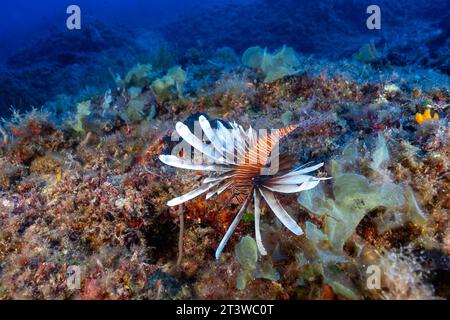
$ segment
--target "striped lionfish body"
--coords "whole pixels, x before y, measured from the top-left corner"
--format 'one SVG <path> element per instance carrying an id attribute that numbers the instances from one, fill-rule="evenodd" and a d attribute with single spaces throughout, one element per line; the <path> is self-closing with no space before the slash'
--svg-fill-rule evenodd
<path id="1" fill-rule="evenodd" d="M 230 176 L 230 188 L 232 196 L 231 201 L 235 204 L 240 204 L 244 202 L 247 195 L 251 193 L 252 189 L 257 185 L 262 183 L 266 179 L 267 175 L 261 175 L 262 168 L 268 168 L 270 162 L 271 156 L 276 156 L 271 153 L 274 147 L 278 142 L 280 140 L 298 127 L 296 126 L 290 126 L 279 130 L 274 134 L 265 135 L 259 139 L 256 139 L 253 146 L 248 145 L 242 161 L 238 162 Z"/>
<path id="2" fill-rule="evenodd" d="M 284 209 L 274 195 L 274 193 L 295 193 L 314 188 L 322 180 L 327 178 L 317 178 L 306 174 L 322 167 L 323 163 L 314 166 L 291 170 L 293 162 L 289 157 L 279 154 L 278 145 L 281 139 L 285 137 L 298 128 L 298 124 L 269 132 L 260 131 L 260 135 L 251 127 L 246 131 L 240 126 L 232 122 L 230 130 L 221 122 L 217 120 L 217 129 L 213 129 L 206 117 L 200 115 L 198 122 L 204 137 L 196 137 L 185 124 L 178 122 L 176 126 L 176 131 L 188 144 L 205 156 L 200 164 L 188 159 L 183 159 L 173 155 L 161 155 L 160 159 L 163 163 L 179 168 L 215 172 L 212 176 L 205 178 L 200 187 L 184 195 L 169 201 L 168 206 L 175 206 L 190 200 L 206 192 L 206 200 L 225 191 L 231 192 L 231 202 L 242 206 L 219 245 L 215 255 L 217 260 L 222 251 L 241 219 L 252 198 L 254 206 L 255 236 L 259 252 L 263 255 L 267 254 L 261 239 L 260 226 L 260 205 L 262 198 L 281 222 L 296 235 L 301 235 L 303 231 L 289 214 Z"/>

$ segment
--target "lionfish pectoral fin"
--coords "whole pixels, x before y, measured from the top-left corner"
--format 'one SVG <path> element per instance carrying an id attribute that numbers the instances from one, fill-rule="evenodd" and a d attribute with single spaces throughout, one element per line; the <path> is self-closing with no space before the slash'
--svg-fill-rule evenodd
<path id="1" fill-rule="evenodd" d="M 216 251 L 215 256 L 216 259 L 220 259 L 219 258 L 224 248 L 237 226 L 240 221 L 241 220 L 247 206 L 250 198 L 251 196 L 251 192 L 243 204 L 240 210 L 229 227 L 226 233 L 222 239 Z"/>
<path id="2" fill-rule="evenodd" d="M 324 163 L 320 163 L 318 164 L 313 166 L 307 167 L 302 167 L 302 168 L 297 170 L 291 171 L 283 175 L 275 177 L 277 178 L 275 179 L 283 179 L 291 177 L 296 177 L 301 176 L 307 173 L 318 170 L 320 168 L 324 165 Z"/>
<path id="3" fill-rule="evenodd" d="M 255 235 L 257 247 L 261 255 L 267 255 L 267 253 L 262 242 L 260 227 L 260 197 L 257 190 L 255 188 L 254 193 L 254 210 L 255 230 Z"/>
<path id="4" fill-rule="evenodd" d="M 216 163 L 225 163 L 223 156 L 217 153 L 213 145 L 209 145 L 205 144 L 197 137 L 191 132 L 188 126 L 181 122 L 177 122 L 175 127 L 178 134 L 190 145 L 197 150 L 211 159 Z"/>
<path id="5" fill-rule="evenodd" d="M 202 194 L 218 184 L 219 184 L 220 181 L 219 181 L 208 184 L 202 185 L 202 186 L 198 188 L 179 197 L 173 199 L 167 202 L 168 207 L 169 206 L 175 206 L 185 202 L 194 198 Z"/>
<path id="6" fill-rule="evenodd" d="M 300 184 L 301 185 L 280 184 L 272 184 L 265 186 L 264 187 L 269 190 L 274 192 L 283 193 L 296 193 L 312 189 L 316 187 L 319 183 L 322 180 L 311 177 L 311 181 L 306 181 Z"/>
<path id="7" fill-rule="evenodd" d="M 216 151 L 216 153 L 222 157 L 225 161 L 227 163 L 234 164 L 234 154 L 225 149 L 225 147 L 222 141 L 217 135 L 212 128 L 207 118 L 202 115 L 202 116 L 199 117 L 199 122 L 202 129 L 205 135 L 214 147 Z"/>
<path id="8" fill-rule="evenodd" d="M 176 157 L 175 155 L 160 155 L 159 160 L 165 164 L 178 168 L 185 169 L 203 171 L 208 171 L 227 172 L 232 171 L 226 165 L 216 164 L 197 164 L 191 161 Z"/>
<path id="9" fill-rule="evenodd" d="M 272 191 L 266 190 L 260 188 L 259 190 L 267 203 L 271 209 L 282 223 L 283 225 L 287 227 L 290 231 L 299 236 L 303 234 L 303 230 L 301 228 L 296 222 L 285 210 L 274 196 Z"/>

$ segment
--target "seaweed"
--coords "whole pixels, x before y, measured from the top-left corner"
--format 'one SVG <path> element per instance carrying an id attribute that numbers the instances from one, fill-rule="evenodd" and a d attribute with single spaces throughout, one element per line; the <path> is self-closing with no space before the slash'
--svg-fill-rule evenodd
<path id="1" fill-rule="evenodd" d="M 286 76 L 293 75 L 299 72 L 300 61 L 297 57 L 297 53 L 290 47 L 284 46 L 273 54 L 268 53 L 266 49 L 262 49 L 259 47 L 253 47 L 249 48 L 243 53 L 242 62 L 245 66 L 252 68 L 261 70 L 264 75 L 264 82 L 269 83 L 280 79 Z"/>

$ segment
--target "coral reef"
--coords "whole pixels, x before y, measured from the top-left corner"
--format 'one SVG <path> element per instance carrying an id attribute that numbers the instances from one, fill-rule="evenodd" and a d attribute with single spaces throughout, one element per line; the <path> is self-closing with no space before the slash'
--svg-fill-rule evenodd
<path id="1" fill-rule="evenodd" d="M 402 67 L 366 64 L 348 60 L 332 62 L 302 55 L 285 47 L 279 51 L 295 60 L 295 68 L 266 82 L 267 73 L 255 63 L 241 64 L 233 50 L 191 50 L 171 64 L 164 58 L 133 64 L 114 78 L 114 87 L 79 99 L 69 94 L 50 100 L 44 108 L 12 113 L 1 122 L 0 163 L 0 299 L 378 299 L 450 299 L 449 279 L 450 139 L 448 120 L 450 97 L 448 77 L 442 73 L 422 69 L 412 72 Z M 158 157 L 171 153 L 182 159 L 181 139 L 174 128 L 177 122 L 192 132 L 198 118 L 206 118 L 214 129 L 218 118 L 225 126 L 237 120 L 244 127 L 259 129 L 295 127 L 280 145 L 280 152 L 293 155 L 293 164 L 311 167 L 313 163 L 326 163 L 315 175 L 322 183 L 298 195 L 280 195 L 278 202 L 304 234 L 289 233 L 261 200 L 259 226 L 261 239 L 253 238 L 256 218 L 252 210 L 245 210 L 219 259 L 215 260 L 215 251 L 240 208 L 223 193 L 208 201 L 201 196 L 171 208 L 166 203 L 198 187 L 206 176 L 199 170 L 177 170 L 160 162 Z M 377 266 L 381 274 L 379 289 L 368 286 L 368 266 Z M 81 271 L 80 288 L 70 288 L 67 281 L 72 266 L 79 266 Z M 264 242 L 265 256 L 258 252 L 258 241 Z M 416 113 L 426 118 L 439 117 L 418 123 Z M 278 56 L 262 52 L 273 60 Z"/>

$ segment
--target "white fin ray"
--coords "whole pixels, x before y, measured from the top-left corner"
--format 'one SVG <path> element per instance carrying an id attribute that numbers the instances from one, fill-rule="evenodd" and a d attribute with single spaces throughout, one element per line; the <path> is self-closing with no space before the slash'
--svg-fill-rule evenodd
<path id="1" fill-rule="evenodd" d="M 217 121 L 217 135 L 220 140 L 221 141 L 223 146 L 229 153 L 233 154 L 233 161 L 234 159 L 234 150 L 233 137 L 230 131 L 232 131 L 230 129 L 226 128 L 224 124 L 220 121 Z"/>
<path id="2" fill-rule="evenodd" d="M 206 195 L 205 199 L 208 200 L 216 194 L 216 190 L 212 190 L 214 191 L 209 191 Z"/>
<path id="3" fill-rule="evenodd" d="M 228 182 L 222 186 L 217 190 L 217 194 L 219 195 L 223 192 L 229 187 L 231 186 L 233 182 L 231 181 Z"/>
<path id="4" fill-rule="evenodd" d="M 271 191 L 260 188 L 259 190 L 267 203 L 271 209 L 277 217 L 282 223 L 285 226 L 292 232 L 298 236 L 303 234 L 303 232 L 299 225 L 296 222 L 284 209 Z"/>
<path id="5" fill-rule="evenodd" d="M 251 196 L 251 192 L 244 202 L 241 208 L 231 224 L 228 229 L 226 233 L 222 239 L 217 249 L 215 254 L 215 258 L 218 259 L 220 256 L 224 248 L 237 226 L 240 221 L 241 220 L 247 206 L 250 198 Z"/>
<path id="6" fill-rule="evenodd" d="M 216 189 L 209 192 L 208 193 L 206 196 L 206 198 L 207 200 L 216 195 L 216 194 L 219 195 L 227 189 L 232 183 L 232 181 L 229 181 Z"/>
<path id="7" fill-rule="evenodd" d="M 181 137 L 189 144 L 196 149 L 216 162 L 221 163 L 225 162 L 222 156 L 215 152 L 215 149 L 213 145 L 208 145 L 204 144 L 201 140 L 191 133 L 190 129 L 182 122 L 178 122 L 176 125 L 176 130 Z"/>
<path id="8" fill-rule="evenodd" d="M 256 188 L 254 191 L 254 210 L 255 230 L 255 238 L 258 249 L 262 256 L 263 255 L 267 255 L 267 253 L 262 242 L 260 227 L 260 197 Z"/>
<path id="9" fill-rule="evenodd" d="M 304 175 L 294 175 L 289 177 L 285 177 L 281 176 L 270 179 L 269 184 L 289 185 L 298 185 L 302 183 L 306 182 L 314 178 L 312 176 Z"/>
<path id="10" fill-rule="evenodd" d="M 274 184 L 264 185 L 264 189 L 265 188 L 274 192 L 283 193 L 296 193 L 311 189 L 312 189 L 317 186 L 320 182 L 320 180 L 313 180 L 311 181 L 307 181 L 301 184 L 302 185 L 279 184 Z"/>
<path id="11" fill-rule="evenodd" d="M 318 170 L 320 168 L 325 164 L 323 163 L 319 163 L 319 164 L 309 167 L 303 168 L 298 170 L 292 171 L 284 175 L 278 177 L 281 178 L 285 178 L 294 176 L 303 175 L 303 174 Z"/>
<path id="12" fill-rule="evenodd" d="M 249 148 L 251 148 L 256 144 L 257 140 L 257 134 L 255 130 L 250 126 L 247 133 L 247 137 L 249 145 Z"/>
<path id="13" fill-rule="evenodd" d="M 216 185 L 220 183 L 218 182 L 213 182 L 215 183 L 206 184 L 183 195 L 179 197 L 173 199 L 167 202 L 167 205 L 172 207 L 180 204 L 190 200 L 202 194 L 210 189 Z"/>
<path id="14" fill-rule="evenodd" d="M 245 138 L 241 136 L 241 133 L 239 128 L 233 128 L 232 131 L 233 138 L 235 149 L 237 152 L 238 160 L 243 161 L 244 158 L 245 160 L 246 153 Z"/>
<path id="15" fill-rule="evenodd" d="M 232 161 L 234 157 L 230 155 L 222 143 L 222 142 L 216 134 L 212 128 L 207 118 L 202 115 L 199 118 L 199 122 L 202 129 L 205 134 L 205 135 L 214 147 L 219 155 L 223 157 L 225 152 L 225 158 L 229 163 L 234 164 L 234 161 Z"/>
<path id="16" fill-rule="evenodd" d="M 206 201 L 217 194 L 218 195 L 225 191 L 233 183 L 232 181 L 228 181 L 228 182 L 224 184 L 221 186 L 219 186 L 215 189 L 210 191 L 206 196 Z"/>
<path id="17" fill-rule="evenodd" d="M 181 158 L 179 158 L 174 155 L 160 155 L 159 158 L 160 161 L 168 165 L 179 168 L 184 169 L 203 171 L 221 171 L 226 172 L 231 170 L 226 168 L 225 166 L 212 164 L 196 164 L 190 161 L 185 160 Z"/>

